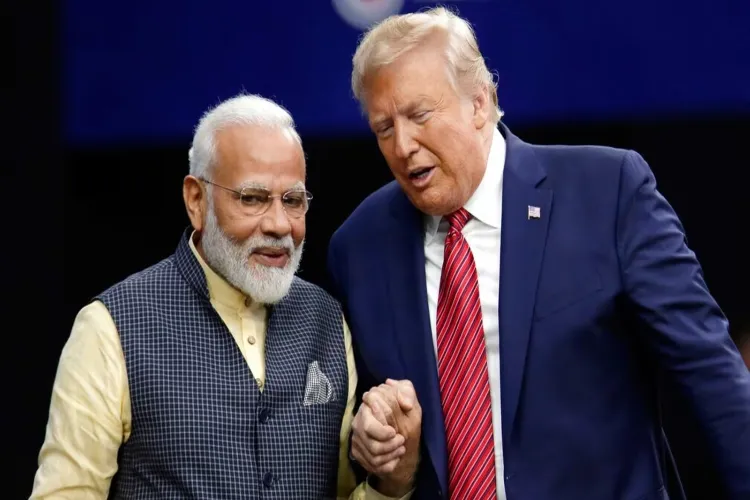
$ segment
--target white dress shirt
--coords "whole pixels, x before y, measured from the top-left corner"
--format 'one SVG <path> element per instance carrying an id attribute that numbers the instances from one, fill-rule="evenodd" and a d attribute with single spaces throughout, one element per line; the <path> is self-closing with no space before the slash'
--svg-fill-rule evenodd
<path id="1" fill-rule="evenodd" d="M 462 231 L 471 249 L 477 269 L 483 326 L 485 335 L 491 399 L 497 485 L 497 499 L 502 500 L 506 499 L 503 476 L 503 462 L 500 389 L 499 302 L 501 211 L 503 173 L 507 146 L 503 137 L 496 128 L 493 135 L 486 171 L 480 184 L 464 207 L 472 216 Z M 439 287 L 444 256 L 444 245 L 449 226 L 447 220 L 438 216 L 426 216 L 425 221 L 424 250 L 426 259 L 425 268 L 430 321 L 436 356 L 437 352 L 437 342 L 436 319 Z"/>

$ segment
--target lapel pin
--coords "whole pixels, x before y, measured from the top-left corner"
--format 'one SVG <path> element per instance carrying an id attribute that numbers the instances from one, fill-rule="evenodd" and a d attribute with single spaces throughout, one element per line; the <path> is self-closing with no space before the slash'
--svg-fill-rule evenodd
<path id="1" fill-rule="evenodd" d="M 541 211 L 540 207 L 532 206 L 528 206 L 528 209 L 527 216 L 529 220 L 534 219 L 540 219 L 541 215 Z"/>

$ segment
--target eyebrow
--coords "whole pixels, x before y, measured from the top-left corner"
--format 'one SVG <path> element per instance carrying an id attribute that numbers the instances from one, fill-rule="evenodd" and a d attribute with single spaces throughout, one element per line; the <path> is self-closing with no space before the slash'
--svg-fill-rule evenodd
<path id="1" fill-rule="evenodd" d="M 408 104 L 402 108 L 398 110 L 399 113 L 408 115 L 415 112 L 419 108 L 423 106 L 426 100 L 425 98 L 421 98 Z M 371 128 L 375 129 L 382 125 L 392 122 L 392 117 L 384 117 L 376 120 L 371 123 Z"/>
<path id="2" fill-rule="evenodd" d="M 239 184 L 236 188 L 236 190 L 240 191 L 243 189 L 249 189 L 268 190 L 267 186 L 261 183 L 253 181 L 246 181 Z"/>
<path id="3" fill-rule="evenodd" d="M 392 123 L 392 119 L 389 117 L 385 117 L 376 120 L 370 123 L 370 127 L 372 130 L 376 130 L 387 124 Z"/>
<path id="4" fill-rule="evenodd" d="M 269 191 L 270 193 L 270 189 L 264 184 L 253 181 L 245 181 L 238 185 L 236 188 L 237 191 L 241 191 L 243 189 L 253 189 Z M 306 190 L 304 183 L 300 181 L 298 181 L 285 191 Z"/>

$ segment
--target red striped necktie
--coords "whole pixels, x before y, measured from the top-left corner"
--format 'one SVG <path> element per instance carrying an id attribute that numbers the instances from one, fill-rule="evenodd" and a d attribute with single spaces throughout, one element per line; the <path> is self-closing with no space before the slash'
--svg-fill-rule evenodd
<path id="1" fill-rule="evenodd" d="M 452 500 L 487 500 L 496 498 L 496 484 L 491 400 L 477 272 L 471 250 L 461 231 L 472 216 L 463 208 L 447 216 L 450 226 L 445 243 L 443 264 L 438 299 L 437 320 L 438 370 L 448 450 L 449 496 Z"/>

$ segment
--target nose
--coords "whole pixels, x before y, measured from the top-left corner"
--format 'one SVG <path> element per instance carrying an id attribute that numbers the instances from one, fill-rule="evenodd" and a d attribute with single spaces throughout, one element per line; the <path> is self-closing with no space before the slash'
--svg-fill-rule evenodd
<path id="1" fill-rule="evenodd" d="M 284 209 L 280 198 L 274 198 L 269 208 L 261 217 L 260 230 L 266 235 L 279 238 L 284 237 L 291 233 L 291 224 L 288 215 Z"/>
<path id="2" fill-rule="evenodd" d="M 414 138 L 410 125 L 408 123 L 398 122 L 394 124 L 394 143 L 396 156 L 401 159 L 407 159 L 419 149 L 419 145 Z"/>

